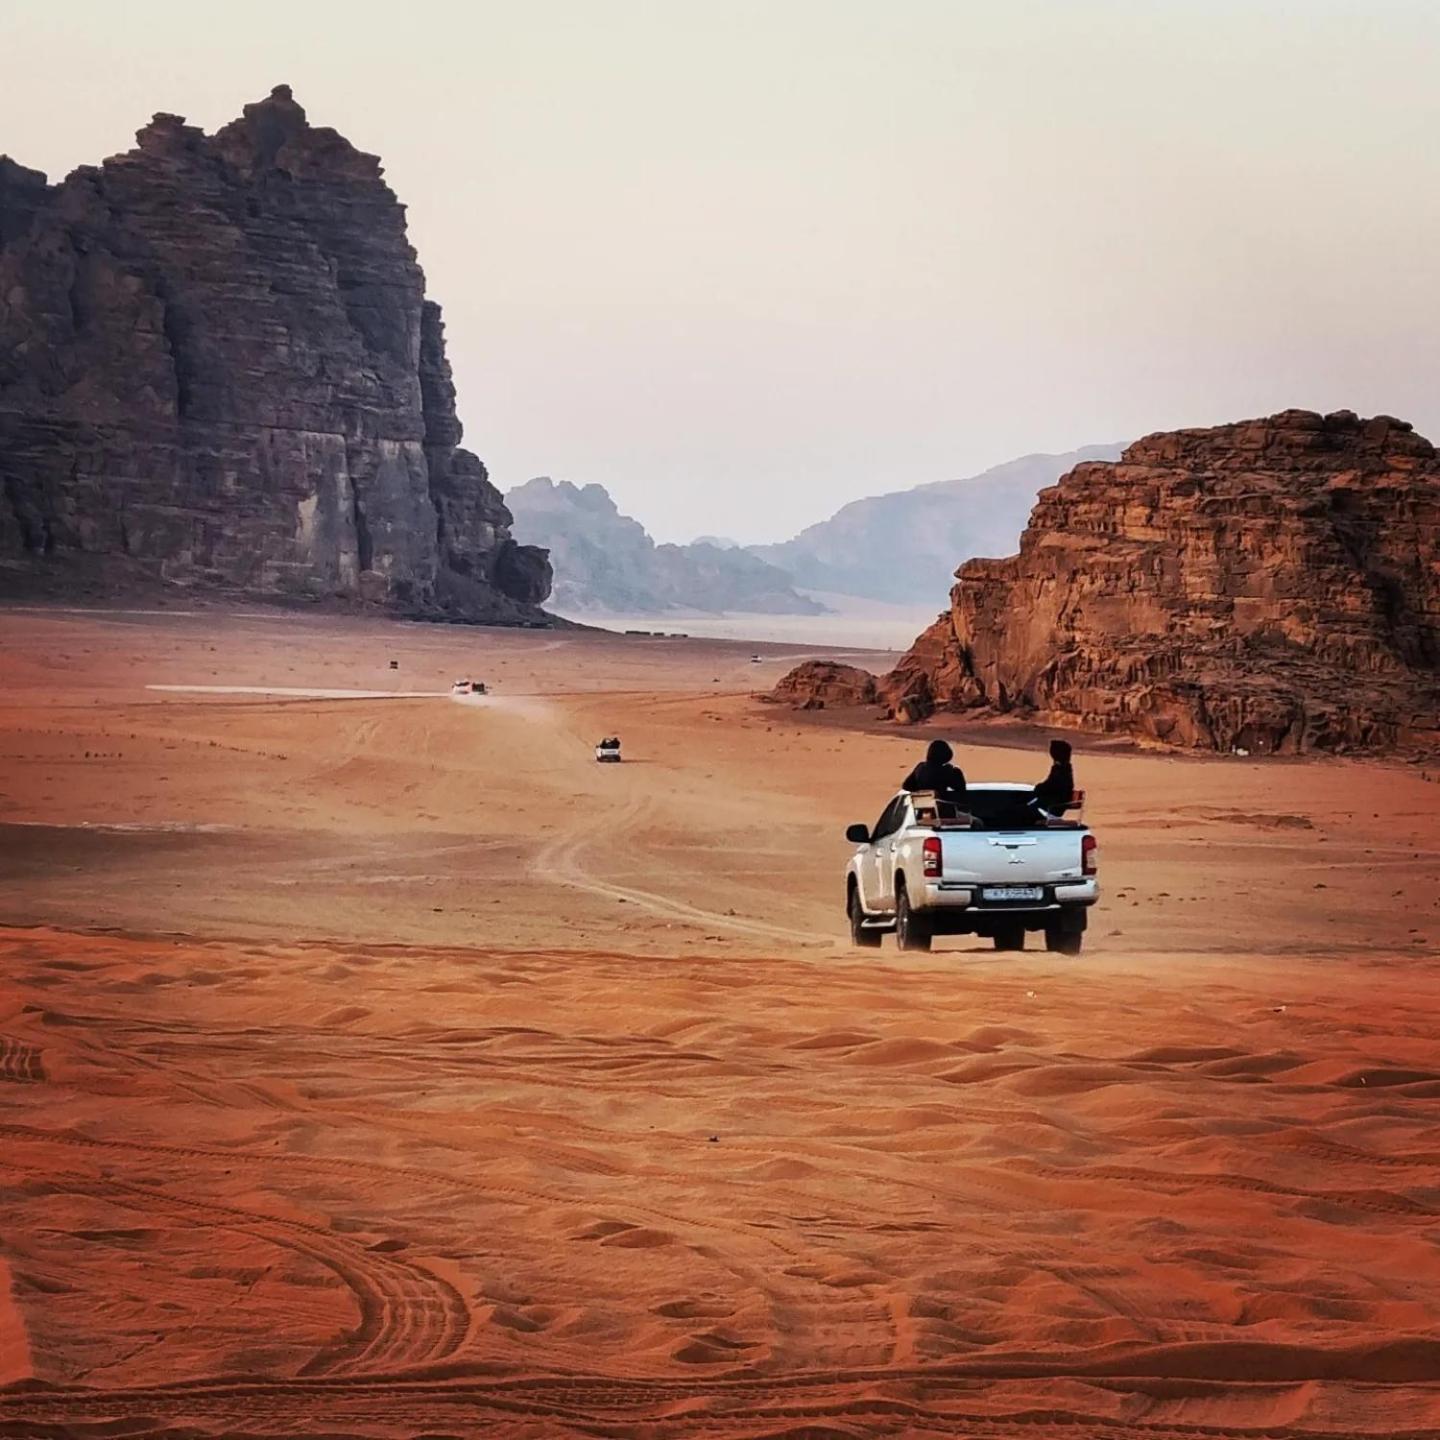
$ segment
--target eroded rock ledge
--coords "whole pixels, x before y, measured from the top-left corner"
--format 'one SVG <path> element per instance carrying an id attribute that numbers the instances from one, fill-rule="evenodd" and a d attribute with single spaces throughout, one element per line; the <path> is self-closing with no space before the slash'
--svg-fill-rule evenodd
<path id="1" fill-rule="evenodd" d="M 424 278 L 407 238 L 404 209 L 384 182 L 380 163 L 330 129 L 313 127 L 284 85 L 212 136 L 163 113 L 138 133 L 138 147 L 49 186 L 44 176 L 0 157 L 0 589 L 121 588 L 165 583 L 261 597 L 328 598 L 371 603 L 402 614 L 510 622 L 537 622 L 552 579 L 544 550 L 515 545 L 502 498 L 462 439 L 438 306 L 424 298 Z"/>

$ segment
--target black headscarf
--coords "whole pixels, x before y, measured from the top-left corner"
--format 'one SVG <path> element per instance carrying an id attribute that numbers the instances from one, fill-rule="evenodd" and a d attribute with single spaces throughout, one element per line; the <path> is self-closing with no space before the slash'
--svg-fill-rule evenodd
<path id="1" fill-rule="evenodd" d="M 1042 808 L 1053 815 L 1061 815 L 1072 800 L 1075 788 L 1074 772 L 1071 762 L 1072 748 L 1069 742 L 1057 739 L 1050 742 L 1049 749 L 1052 765 L 1048 775 L 1034 790 L 1035 798 Z"/>
<path id="2" fill-rule="evenodd" d="M 937 739 L 929 743 L 925 760 L 913 768 L 902 784 L 906 791 L 934 791 L 938 798 L 959 804 L 964 802 L 966 794 L 966 782 L 962 771 L 951 763 L 954 751 L 947 742 Z"/>

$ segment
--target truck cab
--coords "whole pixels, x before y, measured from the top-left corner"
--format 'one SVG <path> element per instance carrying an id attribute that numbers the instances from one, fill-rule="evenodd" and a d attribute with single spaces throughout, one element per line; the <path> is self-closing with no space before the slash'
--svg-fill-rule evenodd
<path id="1" fill-rule="evenodd" d="M 857 946 L 878 947 L 885 932 L 894 931 L 901 949 L 928 950 L 935 934 L 970 934 L 991 938 L 997 950 L 1023 950 L 1027 933 L 1042 933 L 1048 950 L 1071 955 L 1081 953 L 1089 908 L 1098 900 L 1097 844 L 1080 816 L 1084 793 L 1077 793 L 1063 816 L 1049 815 L 1035 803 L 1032 785 L 986 782 L 968 786 L 963 810 L 926 791 L 894 795 L 874 826 L 852 824 L 845 834 L 856 847 L 847 868 L 846 903 L 852 939 Z"/>

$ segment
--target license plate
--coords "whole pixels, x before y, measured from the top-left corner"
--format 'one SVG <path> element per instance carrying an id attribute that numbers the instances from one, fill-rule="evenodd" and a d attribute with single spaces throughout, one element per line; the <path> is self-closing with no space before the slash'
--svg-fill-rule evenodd
<path id="1" fill-rule="evenodd" d="M 1040 900 L 1044 898 L 1043 887 L 1035 886 L 1009 885 L 1009 886 L 982 887 L 982 900 L 994 901 Z"/>

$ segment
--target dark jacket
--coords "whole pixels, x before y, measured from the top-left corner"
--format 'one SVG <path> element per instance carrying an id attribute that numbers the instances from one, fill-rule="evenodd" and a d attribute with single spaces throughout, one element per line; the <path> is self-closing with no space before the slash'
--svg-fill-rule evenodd
<path id="1" fill-rule="evenodd" d="M 1034 794 L 1036 800 L 1044 810 L 1053 815 L 1060 815 L 1071 801 L 1075 790 L 1075 781 L 1071 757 L 1071 746 L 1066 741 L 1052 741 L 1050 747 L 1052 765 L 1047 777 L 1035 787 Z"/>
<path id="2" fill-rule="evenodd" d="M 934 791 L 939 799 L 963 805 L 966 795 L 966 782 L 963 772 L 951 762 L 954 752 L 945 741 L 935 740 L 928 747 L 926 759 L 914 767 L 901 786 L 907 792 Z"/>

